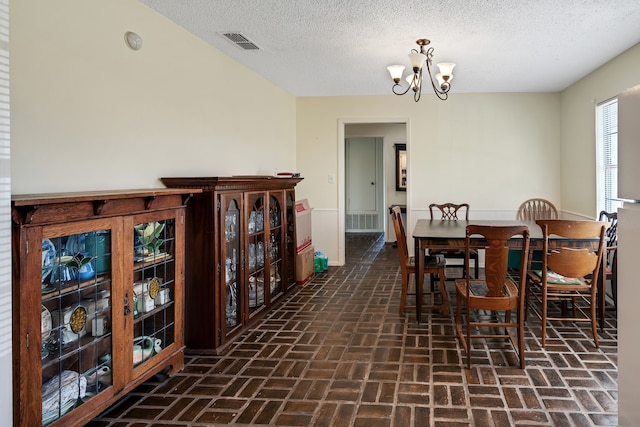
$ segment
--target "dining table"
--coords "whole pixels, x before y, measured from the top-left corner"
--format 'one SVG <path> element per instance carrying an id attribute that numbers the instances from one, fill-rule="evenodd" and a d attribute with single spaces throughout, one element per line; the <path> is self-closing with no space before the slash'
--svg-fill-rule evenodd
<path id="1" fill-rule="evenodd" d="M 505 220 L 501 219 L 489 220 L 452 220 L 430 219 L 418 219 L 414 228 L 413 233 L 415 251 L 416 285 L 416 316 L 417 322 L 421 321 L 424 278 L 425 255 L 427 250 L 435 250 L 454 249 L 465 250 L 466 234 L 466 226 L 470 224 L 490 226 L 504 226 L 527 225 L 530 235 L 530 243 L 529 250 L 543 250 L 543 235 L 541 227 L 534 221 Z M 584 248 L 597 249 L 599 241 L 597 238 L 587 239 L 573 239 L 550 236 L 549 241 L 550 248 L 561 247 Z M 597 310 L 601 329 L 604 328 L 605 304 L 604 290 L 605 286 L 606 259 L 603 255 L 603 263 L 599 271 L 596 284 L 597 288 Z M 487 245 L 487 241 L 479 236 L 472 236 L 470 240 L 471 247 L 475 249 L 484 249 Z M 516 237 L 508 241 L 507 245 L 512 249 L 522 249 L 522 237 Z"/>

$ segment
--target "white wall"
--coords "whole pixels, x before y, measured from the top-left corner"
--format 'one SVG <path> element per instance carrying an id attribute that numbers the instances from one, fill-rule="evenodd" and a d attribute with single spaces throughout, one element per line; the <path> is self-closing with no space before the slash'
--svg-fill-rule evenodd
<path id="1" fill-rule="evenodd" d="M 17 193 L 161 187 L 158 177 L 188 175 L 272 174 L 276 170 L 295 170 L 295 98 L 140 3 L 129 0 L 90 1 L 80 0 L 58 0 L 54 1 L 20 0 L 12 3 L 11 29 L 12 141 L 12 190 Z M 143 37 L 143 48 L 138 51 L 131 50 L 124 44 L 124 32 L 131 30 Z"/>
<path id="2" fill-rule="evenodd" d="M 452 94 L 446 103 L 426 95 L 416 104 L 410 97 L 384 96 L 356 97 L 310 97 L 297 99 L 297 168 L 307 179 L 299 187 L 299 196 L 308 198 L 313 208 L 313 244 L 320 244 L 331 261 L 342 260 L 339 224 L 342 216 L 340 209 L 340 186 L 345 185 L 339 163 L 341 154 L 339 136 L 341 123 L 380 122 L 409 122 L 407 145 L 409 162 L 407 199 L 408 211 L 407 229 L 411 230 L 416 219 L 428 216 L 427 204 L 431 202 L 469 202 L 476 215 L 508 215 L 512 217 L 522 201 L 531 197 L 544 197 L 561 207 L 560 186 L 560 94 Z M 330 173 L 339 177 L 335 184 L 328 184 L 326 177 Z"/>

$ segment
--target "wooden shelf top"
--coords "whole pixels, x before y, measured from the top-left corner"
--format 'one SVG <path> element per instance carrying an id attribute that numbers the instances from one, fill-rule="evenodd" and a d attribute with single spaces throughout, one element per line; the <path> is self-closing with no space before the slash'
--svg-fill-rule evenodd
<path id="1" fill-rule="evenodd" d="M 174 188 L 200 188 L 204 190 L 237 190 L 250 189 L 251 187 L 258 186 L 265 189 L 274 189 L 291 188 L 304 179 L 301 177 L 281 177 L 273 176 L 251 175 L 246 176 L 217 177 L 164 177 L 160 179 L 167 187 Z"/>
<path id="2" fill-rule="evenodd" d="M 140 197 L 144 198 L 180 194 L 200 193 L 203 190 L 195 188 L 191 189 L 181 188 L 155 188 L 151 189 L 134 189 L 116 190 L 94 191 L 69 192 L 59 193 L 21 194 L 12 194 L 12 206 L 30 206 L 44 204 L 49 204 L 78 202 L 98 200 L 111 200 L 135 198 Z"/>

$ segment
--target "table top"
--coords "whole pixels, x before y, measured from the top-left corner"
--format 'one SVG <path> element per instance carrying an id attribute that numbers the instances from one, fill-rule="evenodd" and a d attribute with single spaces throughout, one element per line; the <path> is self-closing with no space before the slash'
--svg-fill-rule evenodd
<path id="1" fill-rule="evenodd" d="M 533 221 L 501 220 L 461 220 L 419 219 L 416 224 L 412 236 L 417 239 L 423 238 L 432 239 L 465 239 L 466 235 L 466 226 L 470 224 L 476 225 L 497 226 L 511 226 L 524 225 L 528 226 L 530 234 L 530 239 L 542 239 L 542 229 Z"/>

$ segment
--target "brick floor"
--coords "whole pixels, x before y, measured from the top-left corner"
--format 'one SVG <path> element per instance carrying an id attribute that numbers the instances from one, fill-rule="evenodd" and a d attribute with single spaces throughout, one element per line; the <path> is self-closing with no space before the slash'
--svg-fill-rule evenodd
<path id="1" fill-rule="evenodd" d="M 466 357 L 454 334 L 453 315 L 445 318 L 435 311 L 423 314 L 423 322 L 417 325 L 413 311 L 399 317 L 398 310 L 401 280 L 396 249 L 384 243 L 379 235 L 350 234 L 347 240 L 347 261 L 345 267 L 333 267 L 296 292 L 219 356 L 187 356 L 184 370 L 168 379 L 156 377 L 140 386 L 90 423 L 92 427 L 249 425 L 302 426 L 509 426 L 513 425 L 564 426 L 617 426 L 617 325 L 614 311 L 607 311 L 606 328 L 600 331 L 600 349 L 595 349 L 588 326 L 558 323 L 550 326 L 546 350 L 540 347 L 540 322 L 530 315 L 526 329 L 527 369 L 517 369 L 517 357 L 507 343 L 495 343 L 479 340 L 472 345 L 472 369 L 466 369 Z M 455 303 L 453 283 L 447 283 L 451 303 Z"/>

